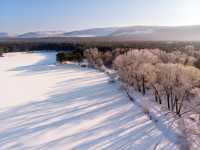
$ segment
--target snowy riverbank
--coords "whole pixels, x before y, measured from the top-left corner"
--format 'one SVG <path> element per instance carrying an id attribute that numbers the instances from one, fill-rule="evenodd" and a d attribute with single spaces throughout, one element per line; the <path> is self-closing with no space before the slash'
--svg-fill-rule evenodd
<path id="1" fill-rule="evenodd" d="M 116 83 L 109 83 L 109 77 L 104 74 L 94 70 L 73 65 L 55 65 L 55 53 L 12 53 L 4 55 L 6 56 L 0 59 L 0 81 L 1 85 L 0 90 L 1 91 L 0 98 L 0 149 L 4 150 L 15 149 L 50 149 L 54 150 L 57 149 L 61 150 L 72 149 L 113 149 L 150 150 L 155 148 L 165 150 L 174 150 L 176 148 L 174 139 L 167 136 L 146 116 L 140 108 L 129 101 L 125 92 L 121 91 L 120 86 Z"/>

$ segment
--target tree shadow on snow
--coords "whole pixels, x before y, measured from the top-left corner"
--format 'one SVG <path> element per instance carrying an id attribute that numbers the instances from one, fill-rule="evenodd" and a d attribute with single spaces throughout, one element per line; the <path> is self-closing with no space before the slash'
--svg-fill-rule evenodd
<path id="1" fill-rule="evenodd" d="M 17 72 L 17 75 L 22 76 L 22 75 L 25 76 L 36 74 L 35 75 L 43 73 L 47 73 L 56 71 L 60 71 L 61 72 L 66 70 L 64 69 L 70 69 L 74 71 L 82 71 L 91 72 L 95 71 L 93 69 L 83 68 L 76 66 L 73 64 L 62 65 L 58 63 L 56 63 L 56 57 L 54 52 L 50 53 L 49 52 L 45 53 L 34 53 L 37 55 L 41 55 L 43 58 L 38 62 L 34 64 L 17 67 L 9 70 L 7 71 L 13 71 Z"/>
<path id="2" fill-rule="evenodd" d="M 110 84 L 105 76 L 101 74 L 92 77 L 73 77 L 63 82 L 58 83 L 52 92 L 46 94 L 50 95 L 48 98 L 38 102 L 28 103 L 28 104 L 11 108 L 0 110 L 0 149 L 36 149 L 61 149 L 59 148 L 72 149 L 121 149 L 148 150 L 153 149 L 163 136 L 162 131 L 159 131 L 157 128 L 138 107 L 132 104 L 116 83 Z M 48 64 L 51 58 L 48 54 L 44 60 L 36 64 L 28 66 L 24 66 L 13 69 L 12 71 L 19 71 L 21 75 L 26 75 L 42 73 L 59 69 L 69 69 L 68 73 L 72 72 L 74 74 L 73 68 L 79 71 L 94 72 L 94 70 L 82 69 L 73 65 L 51 67 L 52 64 Z M 162 143 L 162 148 L 172 150 L 174 145 L 173 141 Z M 28 147 L 26 143 L 34 143 Z M 71 86 L 70 91 L 64 91 Z"/>
<path id="3" fill-rule="evenodd" d="M 45 149 L 62 147 L 74 142 L 75 141 L 80 141 L 80 143 L 74 146 L 73 149 L 91 149 L 89 148 L 99 149 L 103 148 L 108 149 L 125 149 L 129 148 L 142 149 L 146 148 L 151 149 L 159 139 L 162 133 L 154 133 L 154 129 L 155 127 L 140 110 L 124 99 L 124 94 L 116 91 L 117 89 L 105 82 L 92 86 L 85 86 L 75 89 L 71 92 L 66 94 L 64 93 L 56 95 L 53 95 L 46 100 L 17 107 L 11 109 L 0 113 L 0 118 L 1 126 L 5 125 L 5 129 L 0 129 L 0 147 L 8 149 L 16 148 Z M 35 140 L 35 137 L 44 135 L 57 129 L 61 135 L 61 138 L 58 134 L 58 138 L 54 137 L 48 141 L 41 144 L 37 144 L 32 147 L 23 147 L 25 144 L 23 139 L 30 141 Z M 80 124 L 90 124 L 91 121 L 102 117 L 104 117 L 101 122 L 77 132 L 70 132 L 71 128 L 75 127 Z M 114 98 L 109 94 L 113 92 L 115 93 Z M 67 133 L 63 135 L 62 129 Z M 173 148 L 170 144 L 166 147 Z M 88 91 L 90 94 L 85 95 Z M 105 90 L 105 86 L 109 87 Z M 109 89 L 115 89 L 113 90 L 107 90 Z M 51 136 L 57 136 L 56 134 Z"/>

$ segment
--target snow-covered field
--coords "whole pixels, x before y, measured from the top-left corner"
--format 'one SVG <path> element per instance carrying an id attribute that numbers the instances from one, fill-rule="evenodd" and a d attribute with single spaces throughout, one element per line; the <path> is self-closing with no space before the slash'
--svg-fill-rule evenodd
<path id="1" fill-rule="evenodd" d="M 172 150 L 176 149 L 175 140 L 166 134 L 151 121 L 147 117 L 138 106 L 135 106 L 132 102 L 128 100 L 126 93 L 122 91 L 117 83 L 108 83 L 109 78 L 104 74 L 94 70 L 86 68 L 81 68 L 74 65 L 55 65 L 55 53 L 9 53 L 0 59 L 0 146 L 0 150 L 41 150 L 45 149 L 60 150 L 76 150 L 80 149 L 87 150 L 92 149 L 97 150 L 101 149 L 112 150 L 149 150 L 153 149 L 168 150 Z"/>

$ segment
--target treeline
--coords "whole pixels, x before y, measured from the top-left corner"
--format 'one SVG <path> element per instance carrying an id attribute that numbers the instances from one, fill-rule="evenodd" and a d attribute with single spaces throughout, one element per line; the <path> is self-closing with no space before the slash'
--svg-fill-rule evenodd
<path id="1" fill-rule="evenodd" d="M 200 58 L 200 52 L 195 50 L 190 47 L 190 49 L 182 51 L 176 51 L 168 53 L 159 49 L 117 49 L 113 52 L 102 52 L 97 49 L 89 49 L 85 51 L 85 56 L 88 60 L 91 65 L 99 69 L 104 68 L 107 62 L 113 61 L 112 66 L 117 72 L 119 76 L 121 81 L 134 88 L 138 91 L 145 95 L 147 91 L 151 91 L 154 96 L 155 101 L 159 104 L 166 106 L 170 111 L 175 112 L 180 117 L 184 110 L 188 109 L 188 106 L 191 110 L 190 104 L 195 105 L 194 99 L 198 94 L 200 87 L 200 66 L 199 62 Z"/>
<path id="2" fill-rule="evenodd" d="M 67 51 L 71 51 L 76 50 L 83 51 L 85 49 L 82 45 L 78 44 L 70 43 L 32 43 L 26 42 L 8 43 L 4 42 L 6 43 L 0 43 L 0 49 L 4 52 L 20 52 L 37 51 L 41 51 L 43 50 L 48 51 L 46 50 L 52 51 L 50 50 L 57 51 L 62 50 Z"/>
<path id="3" fill-rule="evenodd" d="M 60 51 L 60 50 L 64 51 L 71 50 L 80 50 L 82 51 L 89 48 L 97 48 L 101 51 L 107 51 L 114 50 L 117 48 L 122 48 L 143 49 L 157 49 L 155 48 L 161 49 L 167 52 L 170 52 L 178 50 L 182 50 L 192 45 L 195 50 L 196 50 L 200 49 L 200 42 L 152 42 L 148 41 L 144 42 L 134 41 L 114 41 L 109 39 L 103 38 L 40 38 L 42 39 L 39 38 L 35 39 L 11 39 L 3 40 L 5 39 L 0 39 L 0 49 L 3 49 L 4 52 L 14 52 L 25 51 L 46 50 L 55 50 Z"/>

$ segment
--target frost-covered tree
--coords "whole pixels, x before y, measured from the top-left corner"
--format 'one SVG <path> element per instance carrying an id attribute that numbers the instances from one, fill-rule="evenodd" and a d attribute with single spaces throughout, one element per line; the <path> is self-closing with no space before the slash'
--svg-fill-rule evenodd
<path id="1" fill-rule="evenodd" d="M 115 69 L 116 69 L 121 80 L 129 85 L 135 87 L 140 93 L 145 94 L 147 89 L 153 90 L 155 101 L 166 106 L 170 110 L 176 112 L 176 114 L 181 115 L 181 111 L 184 107 L 184 102 L 189 101 L 192 95 L 192 89 L 199 88 L 200 84 L 200 70 L 192 66 L 195 60 L 194 57 L 187 56 L 187 55 L 180 52 L 175 52 L 169 53 L 163 52 L 159 49 L 151 50 L 143 49 L 141 50 L 133 49 L 125 53 L 120 55 L 115 59 L 114 64 Z"/>
<path id="2" fill-rule="evenodd" d="M 183 105 L 184 101 L 189 100 L 189 95 L 190 97 L 191 92 L 194 88 L 199 87 L 200 81 L 200 71 L 194 67 L 190 66 L 185 66 L 181 64 L 174 64 L 170 63 L 168 64 L 158 64 L 157 67 L 157 74 L 159 77 L 159 83 L 161 91 L 160 93 L 164 93 L 165 98 L 167 102 L 167 106 L 169 110 L 174 111 L 179 115 L 180 115 Z"/>
<path id="3" fill-rule="evenodd" d="M 102 54 L 102 59 L 105 66 L 111 67 L 112 63 L 114 59 L 114 53 L 113 55 L 112 51 L 107 51 L 103 53 Z"/>
<path id="4" fill-rule="evenodd" d="M 101 51 L 100 53 L 99 50 L 96 48 L 90 48 L 92 49 L 88 49 L 84 51 L 84 55 L 88 61 L 91 66 L 94 67 L 100 68 L 103 64 L 103 61 L 101 57 L 102 57 Z"/>
<path id="5" fill-rule="evenodd" d="M 144 94 L 146 93 L 146 89 L 148 84 L 149 79 L 147 78 L 151 78 L 151 72 L 153 72 L 154 65 L 159 62 L 159 61 L 158 57 L 149 51 L 144 49 L 142 50 L 133 49 L 122 55 L 118 56 L 114 62 L 114 66 L 116 66 L 122 80 L 127 82 L 129 85 L 134 86 L 136 87 L 138 91 L 140 91 Z"/>

